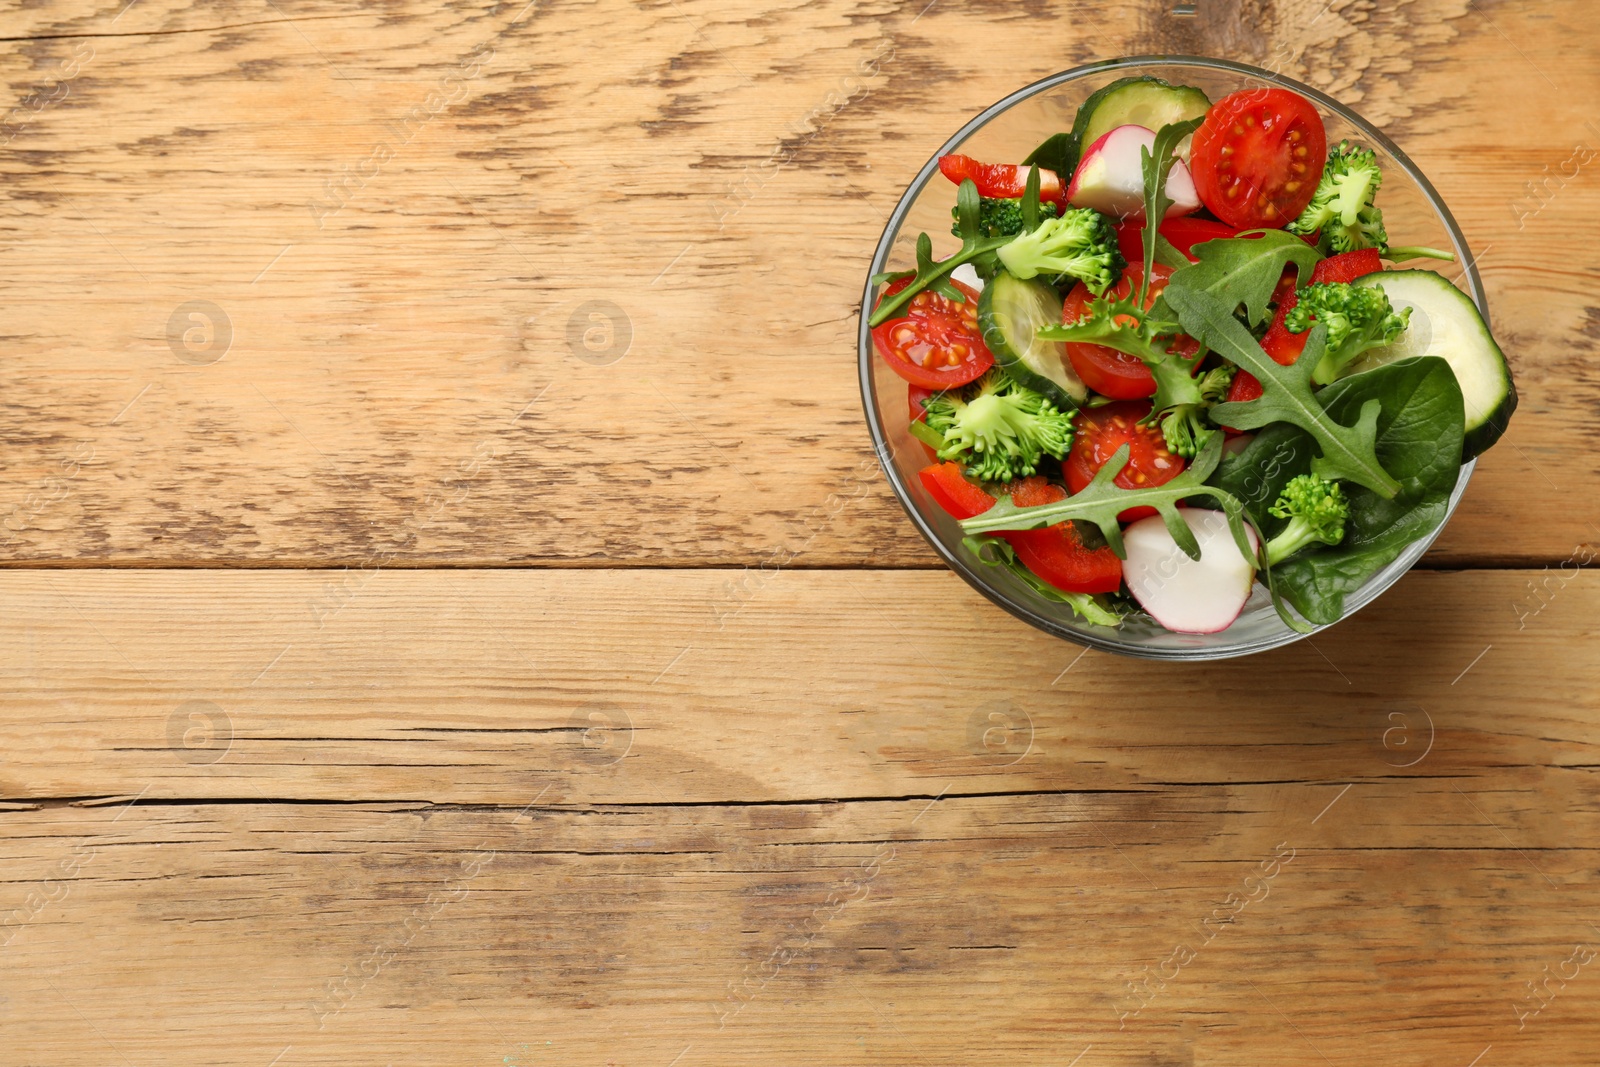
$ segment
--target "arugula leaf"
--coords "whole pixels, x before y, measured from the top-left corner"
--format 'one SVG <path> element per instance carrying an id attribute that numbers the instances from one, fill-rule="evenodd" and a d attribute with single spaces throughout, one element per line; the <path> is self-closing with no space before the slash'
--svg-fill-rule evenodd
<path id="1" fill-rule="evenodd" d="M 1193 376 L 1194 362 L 1175 354 L 1168 354 L 1167 359 L 1146 364 L 1156 384 L 1156 391 L 1150 396 L 1151 406 L 1150 417 L 1140 421 L 1152 425 L 1156 423 L 1161 415 L 1175 408 L 1186 405 L 1207 405 L 1207 400 L 1201 390 L 1199 380 Z M 1195 356 L 1196 361 L 1204 357 L 1202 353 Z"/>
<path id="2" fill-rule="evenodd" d="M 1272 568 L 1285 598 L 1312 623 L 1329 624 L 1344 614 L 1345 597 L 1394 560 L 1406 546 L 1428 535 L 1442 522 L 1460 470 L 1463 412 L 1460 387 L 1444 359 L 1418 356 L 1344 378 L 1319 393 L 1331 414 L 1343 417 L 1377 400 L 1382 410 L 1377 424 L 1376 453 L 1399 480 L 1401 490 L 1390 500 L 1361 488 L 1350 488 L 1346 535 L 1339 545 L 1296 556 Z"/>
<path id="3" fill-rule="evenodd" d="M 1024 165 L 1041 167 L 1054 171 L 1065 184 L 1070 182 L 1078 162 L 1081 148 L 1077 137 L 1069 132 L 1055 134 L 1041 144 L 1022 161 Z"/>
<path id="4" fill-rule="evenodd" d="M 1167 350 L 1183 329 L 1178 321 L 1156 317 L 1155 310 L 1141 311 L 1131 298 L 1119 300 L 1103 297 L 1091 299 L 1085 317 L 1074 323 L 1041 327 L 1034 332 L 1037 339 L 1102 345 L 1141 359 L 1150 370 L 1158 387 L 1152 399 L 1152 413 L 1158 413 L 1180 404 L 1200 404 L 1205 402 L 1193 373 L 1195 361 Z"/>
<path id="5" fill-rule="evenodd" d="M 1182 138 L 1194 132 L 1204 120 L 1204 115 L 1193 119 L 1163 126 L 1156 134 L 1152 150 L 1141 147 L 1142 174 L 1144 186 L 1143 271 L 1138 302 L 1142 306 L 1151 281 L 1152 267 L 1156 260 L 1157 246 L 1163 241 L 1157 229 L 1172 201 L 1166 194 L 1165 185 L 1175 160 L 1174 151 Z M 1171 267 L 1186 266 L 1189 260 L 1179 254 L 1179 261 L 1163 260 Z M 1177 255 L 1177 250 L 1167 242 L 1167 248 Z"/>
<path id="6" fill-rule="evenodd" d="M 1132 506 L 1153 506 L 1162 517 L 1174 540 L 1191 559 L 1199 560 L 1201 552 L 1192 530 L 1177 512 L 1177 505 L 1186 498 L 1209 496 L 1221 505 L 1242 554 L 1248 559 L 1258 558 L 1250 547 L 1244 528 L 1243 505 L 1230 493 L 1204 483 L 1218 464 L 1223 444 L 1220 435 L 1211 439 L 1186 471 L 1159 487 L 1129 490 L 1114 486 L 1113 480 L 1130 458 L 1130 446 L 1121 446 L 1083 490 L 1062 501 L 1031 507 L 1017 507 L 1009 497 L 1002 497 L 988 511 L 960 523 L 964 532 L 970 535 L 1010 530 L 1026 530 L 1066 520 L 1094 523 L 1098 527 L 1118 558 L 1126 559 L 1118 516 Z"/>
<path id="7" fill-rule="evenodd" d="M 1113 627 L 1121 625 L 1122 617 L 1108 607 L 1100 596 L 1086 593 L 1070 593 L 1056 588 L 1034 574 L 1016 557 L 1013 547 L 999 536 L 979 535 L 965 538 L 962 544 L 983 563 L 1012 571 L 1019 580 L 1044 599 L 1069 605 L 1076 615 L 1090 624 Z"/>
<path id="8" fill-rule="evenodd" d="M 1312 471 L 1325 478 L 1350 480 L 1386 498 L 1394 498 L 1401 486 L 1381 465 L 1375 451 L 1376 424 L 1382 404 L 1374 397 L 1362 405 L 1355 426 L 1338 423 L 1311 392 L 1311 375 L 1326 349 L 1326 327 L 1319 323 L 1311 331 L 1301 357 L 1291 366 L 1282 366 L 1271 359 L 1233 314 L 1233 305 L 1203 289 L 1179 288 L 1171 284 L 1163 295 L 1175 310 L 1188 333 L 1259 380 L 1264 394 L 1256 400 L 1218 404 L 1209 413 L 1216 424 L 1251 430 L 1279 421 L 1297 425 L 1312 435 L 1322 454 L 1312 462 Z"/>
<path id="9" fill-rule="evenodd" d="M 1292 263 L 1298 267 L 1300 280 L 1309 280 L 1311 271 L 1323 257 L 1313 248 L 1294 235 L 1282 230 L 1264 230 L 1254 237 L 1221 238 L 1197 244 L 1191 250 L 1199 261 L 1174 271 L 1166 293 L 1179 289 L 1202 292 L 1226 301 L 1230 313 L 1240 304 L 1244 304 L 1249 324 L 1255 327 L 1266 321 L 1268 304 L 1285 267 Z"/>
<path id="10" fill-rule="evenodd" d="M 1188 267 L 1191 263 L 1187 256 L 1157 231 L 1155 239 L 1154 261 L 1176 269 Z"/>
<path id="11" fill-rule="evenodd" d="M 963 241 L 961 250 L 942 261 L 933 261 L 931 240 L 926 233 L 920 234 L 916 247 L 917 266 L 908 285 L 893 296 L 881 302 L 869 317 L 869 327 L 876 327 L 889 319 L 918 293 L 927 288 L 944 284 L 943 280 L 958 266 L 988 252 L 992 252 L 1012 240 L 1011 236 L 977 237 L 980 198 L 975 183 L 966 178 L 959 186 L 957 196 L 957 222 Z"/>

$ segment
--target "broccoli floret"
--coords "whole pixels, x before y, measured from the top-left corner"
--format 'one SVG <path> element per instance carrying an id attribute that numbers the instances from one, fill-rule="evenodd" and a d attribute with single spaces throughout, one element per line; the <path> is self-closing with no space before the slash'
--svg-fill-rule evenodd
<path id="1" fill-rule="evenodd" d="M 925 402 L 926 424 L 942 438 L 943 444 L 936 449 L 939 459 L 964 462 L 970 475 L 982 481 L 1007 482 L 1034 474 L 1043 455 L 1063 458 L 1072 444 L 1073 420 L 1071 412 L 1062 412 L 1045 396 L 1017 383 L 993 369 L 964 391 L 944 393 Z"/>
<path id="2" fill-rule="evenodd" d="M 1296 234 L 1309 235 L 1321 229 L 1319 246 L 1326 255 L 1373 247 L 1382 252 L 1387 251 L 1387 235 L 1381 211 L 1372 203 L 1383 178 L 1374 152 L 1342 140 L 1331 152 L 1316 191 L 1307 207 L 1287 228 Z"/>
<path id="3" fill-rule="evenodd" d="M 1323 284 L 1318 283 L 1299 290 L 1297 304 L 1285 316 L 1285 327 L 1292 333 L 1305 333 L 1317 322 L 1327 327 L 1327 349 L 1312 376 L 1316 383 L 1326 385 L 1335 380 L 1345 367 L 1369 349 L 1391 343 L 1408 327 L 1411 307 L 1398 314 L 1380 286 L 1357 286 L 1345 283 Z"/>
<path id="4" fill-rule="evenodd" d="M 1098 212 L 1085 208 L 1069 208 L 1061 216 L 1045 220 L 1033 231 L 1019 234 L 997 250 L 998 261 L 1012 274 L 1023 280 L 1046 274 L 1058 285 L 1063 277 L 1070 277 L 1083 281 L 1092 292 L 1099 295 L 1119 280 L 1126 263 L 1120 252 L 1111 220 Z"/>
<path id="5" fill-rule="evenodd" d="M 1219 402 L 1226 396 L 1237 369 L 1229 364 L 1223 364 L 1207 372 L 1201 377 L 1199 388 L 1203 402 L 1196 404 L 1180 404 L 1168 410 L 1160 424 L 1168 450 L 1186 459 L 1193 459 L 1219 430 L 1210 424 L 1206 414 L 1212 404 Z"/>
<path id="6" fill-rule="evenodd" d="M 999 198 L 981 197 L 979 204 L 979 236 L 985 238 L 1018 235 L 1024 227 L 1020 198 Z M 1058 216 L 1058 206 L 1053 202 L 1042 202 L 1040 206 L 1040 220 Z M 951 232 L 955 237 L 963 237 L 959 224 L 959 208 L 951 208 L 952 218 L 958 220 L 952 225 Z"/>
<path id="7" fill-rule="evenodd" d="M 1338 482 L 1307 474 L 1291 479 L 1269 511 L 1271 515 L 1289 520 L 1288 525 L 1266 545 L 1268 564 L 1274 565 L 1298 551 L 1315 543 L 1334 545 L 1344 538 L 1344 526 L 1349 514 L 1349 505 Z"/>
<path id="8" fill-rule="evenodd" d="M 983 239 L 1018 235 L 1025 228 L 1020 198 L 985 198 L 980 198 L 977 237 Z M 1000 261 L 994 251 L 978 254 L 972 261 L 975 272 L 986 281 L 994 277 L 1000 270 Z M 1039 204 L 1039 216 L 1041 220 L 1058 217 L 1058 206 L 1051 201 Z M 953 224 L 951 229 L 952 235 L 964 238 L 959 221 L 959 207 L 952 209 Z"/>

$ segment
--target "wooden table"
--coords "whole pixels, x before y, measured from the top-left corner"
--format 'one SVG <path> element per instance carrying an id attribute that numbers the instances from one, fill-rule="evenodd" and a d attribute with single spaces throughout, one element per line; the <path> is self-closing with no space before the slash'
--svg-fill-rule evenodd
<path id="1" fill-rule="evenodd" d="M 0 66 L 14 102 L 3 132 L 0 632 L 0 1065 L 617 1064 L 1475 1064 L 1595 1063 L 1599 1044 L 1600 665 L 1596 652 L 1597 424 L 1600 35 L 1579 0 L 1295 0 L 1174 4 L 549 0 L 510 3 L 116 2 L 7 5 Z M 1183 667 L 1086 654 L 1003 615 L 940 566 L 873 471 L 855 383 L 855 302 L 864 263 L 905 180 L 961 121 L 1019 85 L 1091 58 L 1162 51 L 1209 53 L 1278 67 L 1334 93 L 1386 128 L 1434 179 L 1476 247 L 1523 407 L 1425 564 L 1370 609 L 1313 640 L 1245 661 Z"/>

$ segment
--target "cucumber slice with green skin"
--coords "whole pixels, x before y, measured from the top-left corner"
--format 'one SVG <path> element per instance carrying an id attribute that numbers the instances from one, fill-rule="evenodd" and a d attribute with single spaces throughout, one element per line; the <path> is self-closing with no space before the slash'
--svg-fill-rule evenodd
<path id="1" fill-rule="evenodd" d="M 1116 127 L 1133 124 L 1158 132 L 1163 126 L 1205 115 L 1212 104 L 1200 89 L 1188 86 L 1174 86 L 1161 79 L 1148 76 L 1122 78 L 1099 90 L 1088 98 L 1078 111 L 1072 132 L 1079 146 L 1086 148 Z"/>
<path id="2" fill-rule="evenodd" d="M 1060 325 L 1062 317 L 1062 299 L 1053 287 L 1039 279 L 1021 280 L 1002 269 L 984 288 L 978 303 L 978 323 L 985 342 L 1005 372 L 1020 383 L 1047 396 L 1063 410 L 1077 409 L 1088 397 L 1088 389 L 1066 360 L 1063 343 L 1039 339 L 1035 333 L 1044 326 Z"/>
<path id="3" fill-rule="evenodd" d="M 1464 461 L 1483 453 L 1501 437 L 1519 401 L 1506 360 L 1470 297 L 1437 272 L 1425 270 L 1387 270 L 1359 278 L 1354 284 L 1381 287 L 1398 313 L 1412 308 L 1408 328 L 1394 343 L 1368 351 L 1345 369 L 1343 377 L 1410 357 L 1429 355 L 1445 359 L 1453 369 L 1465 401 Z"/>

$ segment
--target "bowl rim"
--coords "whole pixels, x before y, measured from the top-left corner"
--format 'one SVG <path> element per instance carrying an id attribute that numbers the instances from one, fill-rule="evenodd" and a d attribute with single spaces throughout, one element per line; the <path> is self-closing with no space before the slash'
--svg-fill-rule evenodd
<path id="1" fill-rule="evenodd" d="M 1336 623 L 1315 626 L 1307 633 L 1296 632 L 1278 620 L 1281 631 L 1232 646 L 1181 648 L 1151 648 L 1062 624 L 1009 597 L 967 561 L 949 549 L 920 512 L 893 463 L 897 449 L 889 441 L 875 403 L 875 354 L 868 324 L 873 290 L 872 277 L 885 269 L 893 243 L 913 203 L 937 169 L 937 160 L 1009 108 L 1055 87 L 1092 74 L 1166 67 L 1201 67 L 1262 80 L 1292 90 L 1355 126 L 1363 135 L 1386 150 L 1423 193 L 1444 224 L 1463 269 L 1462 276 L 1487 328 L 1490 324 L 1489 310 L 1474 257 L 1452 213 L 1428 178 L 1388 136 L 1350 108 L 1321 91 L 1289 77 L 1247 64 L 1211 57 L 1176 54 L 1151 54 L 1096 61 L 1073 67 L 1024 86 L 984 109 L 943 143 L 912 179 L 889 215 L 870 262 L 860 304 L 858 332 L 858 374 L 863 406 L 875 455 L 899 503 L 919 533 L 952 570 L 983 596 L 1021 621 L 1069 642 L 1111 653 L 1144 659 L 1203 661 L 1246 656 L 1291 644 L 1345 620 L 1369 604 L 1410 571 L 1451 520 L 1476 466 L 1476 457 L 1463 465 L 1441 521 L 1429 535 L 1414 542 L 1346 598 L 1345 612 Z"/>

